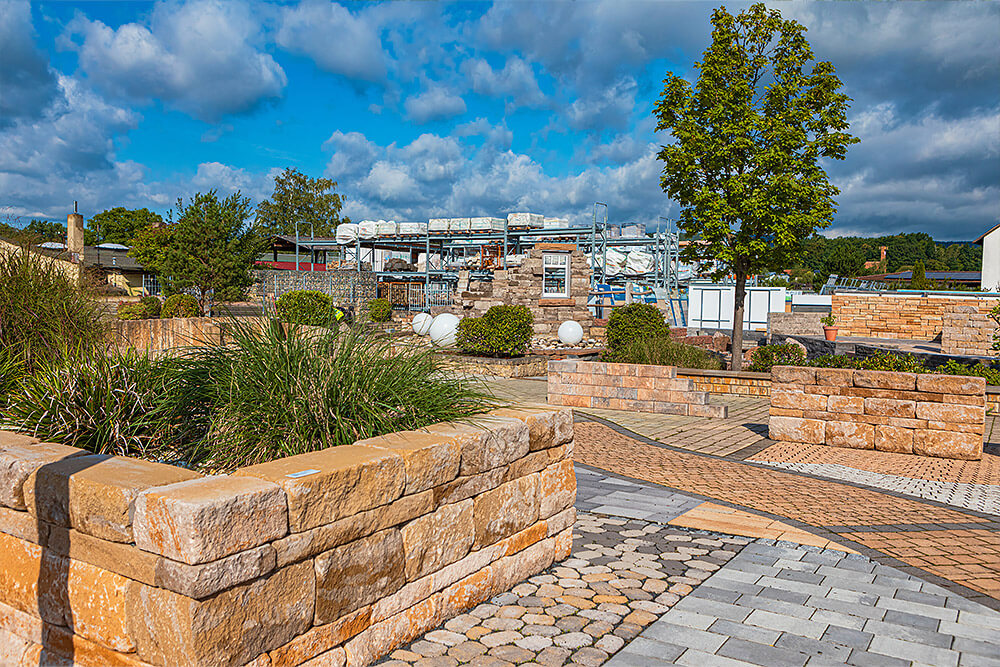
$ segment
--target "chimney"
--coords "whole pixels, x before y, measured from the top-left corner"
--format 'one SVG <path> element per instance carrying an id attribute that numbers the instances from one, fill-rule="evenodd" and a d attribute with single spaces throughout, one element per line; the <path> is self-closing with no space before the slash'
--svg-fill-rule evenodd
<path id="1" fill-rule="evenodd" d="M 82 263 L 83 259 L 84 245 L 84 221 L 83 216 L 76 211 L 76 202 L 74 202 L 74 212 L 69 214 L 67 218 L 67 248 L 71 257 L 71 261 L 75 263 Z"/>

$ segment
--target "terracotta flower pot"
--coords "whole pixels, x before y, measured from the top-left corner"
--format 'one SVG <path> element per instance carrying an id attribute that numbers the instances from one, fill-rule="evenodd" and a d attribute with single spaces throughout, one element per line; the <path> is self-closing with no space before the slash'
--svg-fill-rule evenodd
<path id="1" fill-rule="evenodd" d="M 828 326 L 824 325 L 823 327 L 826 340 L 831 341 L 835 341 L 837 337 L 838 327 L 834 326 Z"/>

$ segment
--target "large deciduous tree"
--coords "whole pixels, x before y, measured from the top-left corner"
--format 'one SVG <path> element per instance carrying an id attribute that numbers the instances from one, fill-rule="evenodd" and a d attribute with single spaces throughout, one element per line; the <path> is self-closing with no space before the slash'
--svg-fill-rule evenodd
<path id="1" fill-rule="evenodd" d="M 294 235 L 297 223 L 300 235 L 314 232 L 316 236 L 331 236 L 337 224 L 348 219 L 341 219 L 342 197 L 333 191 L 337 185 L 335 181 L 323 178 L 313 179 L 292 168 L 287 168 L 275 177 L 275 188 L 271 198 L 260 203 L 257 208 L 257 222 L 264 235 L 285 234 Z"/>
<path id="2" fill-rule="evenodd" d="M 661 180 L 664 191 L 681 205 L 678 228 L 694 240 L 682 252 L 682 258 L 693 261 L 715 261 L 719 276 L 732 275 L 735 282 L 732 369 L 740 370 L 742 358 L 743 307 L 747 277 L 761 271 L 787 268 L 799 254 L 801 241 L 832 222 L 838 189 L 830 183 L 821 162 L 825 159 L 844 159 L 848 145 L 858 140 L 848 133 L 847 112 L 850 98 L 840 92 L 841 84 L 830 62 L 815 62 L 802 25 L 782 18 L 779 12 L 757 4 L 735 16 L 722 7 L 712 13 L 712 42 L 694 68 L 700 73 L 694 85 L 671 71 L 654 111 L 658 130 L 671 131 L 675 142 L 662 147 L 657 157 L 664 163 Z"/>
<path id="3" fill-rule="evenodd" d="M 216 300 L 229 301 L 241 298 L 251 283 L 250 270 L 261 248 L 260 237 L 251 221 L 252 211 L 250 200 L 237 192 L 221 201 L 214 190 L 207 193 L 198 193 L 185 205 L 181 199 L 177 200 L 176 221 L 159 228 L 150 228 L 140 233 L 136 239 L 130 253 L 145 267 L 158 273 L 170 292 L 193 290 L 197 292 L 203 310 L 210 294 Z"/>
<path id="4" fill-rule="evenodd" d="M 103 243 L 116 243 L 126 245 L 131 245 L 134 238 L 143 230 L 163 223 L 161 216 L 145 208 L 131 210 L 123 207 L 115 207 L 94 215 L 88 220 L 85 238 L 87 244 L 92 245 Z"/>

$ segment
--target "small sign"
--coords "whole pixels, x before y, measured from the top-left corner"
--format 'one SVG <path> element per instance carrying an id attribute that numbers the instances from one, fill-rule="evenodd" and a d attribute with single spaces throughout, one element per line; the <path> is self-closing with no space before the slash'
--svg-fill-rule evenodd
<path id="1" fill-rule="evenodd" d="M 308 469 L 306 470 L 298 471 L 293 473 L 287 474 L 286 477 L 291 478 L 299 478 L 313 474 L 320 472 L 316 469 Z"/>

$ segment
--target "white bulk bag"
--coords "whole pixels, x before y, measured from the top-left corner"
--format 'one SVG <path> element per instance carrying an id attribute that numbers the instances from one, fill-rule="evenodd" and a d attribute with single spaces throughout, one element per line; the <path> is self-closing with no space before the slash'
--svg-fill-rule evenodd
<path id="1" fill-rule="evenodd" d="M 336 242 L 341 245 L 345 245 L 355 243 L 359 236 L 359 225 L 354 223 L 341 223 L 336 229 Z"/>

